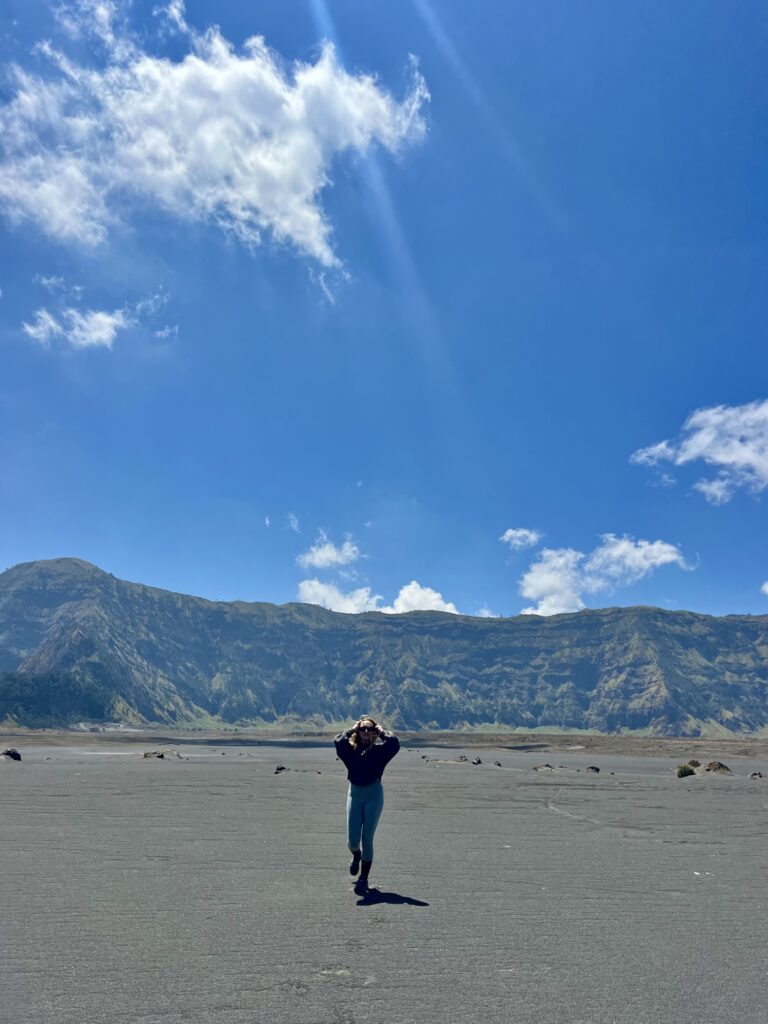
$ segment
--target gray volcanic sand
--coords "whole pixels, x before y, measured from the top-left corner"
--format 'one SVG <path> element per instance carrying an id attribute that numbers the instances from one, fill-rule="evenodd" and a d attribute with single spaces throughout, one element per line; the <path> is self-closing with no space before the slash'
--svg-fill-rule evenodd
<path id="1" fill-rule="evenodd" d="M 421 755 L 450 762 L 461 749 L 404 748 L 385 773 L 386 800 L 370 882 L 379 889 L 362 901 L 351 889 L 344 833 L 345 777 L 329 746 L 179 746 L 185 760 L 143 760 L 140 746 L 43 747 L 17 741 L 23 762 L 0 762 L 3 798 L 0 834 L 0 1019 L 18 1024 L 254 1024 L 355 1024 L 359 1022 L 575 1024 L 765 1024 L 768 1014 L 766 883 L 768 806 L 768 761 L 729 758 L 735 777 L 673 778 L 674 759 L 465 749 L 483 765 L 426 762 Z M 544 760 L 566 766 L 553 773 L 530 770 Z M 601 765 L 599 776 L 584 772 L 590 762 Z M 758 768 L 766 779 L 747 779 Z M 291 769 L 275 776 L 277 763 Z"/>

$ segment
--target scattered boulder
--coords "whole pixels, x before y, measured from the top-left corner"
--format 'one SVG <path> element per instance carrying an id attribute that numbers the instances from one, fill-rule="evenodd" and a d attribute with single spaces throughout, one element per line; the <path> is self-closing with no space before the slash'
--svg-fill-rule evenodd
<path id="1" fill-rule="evenodd" d="M 750 774 L 749 778 L 755 780 L 763 778 L 762 772 L 759 771 L 755 771 Z"/>
<path id="2" fill-rule="evenodd" d="M 472 765 L 481 765 L 482 763 L 481 759 L 478 757 L 474 759 L 471 761 Z"/>
<path id="3" fill-rule="evenodd" d="M 149 758 L 168 759 L 174 757 L 178 759 L 183 759 L 181 754 L 177 751 L 171 750 L 154 750 L 152 751 L 147 751 L 143 753 L 143 758 L 147 759 Z"/>
<path id="4" fill-rule="evenodd" d="M 689 764 L 679 764 L 676 769 L 676 774 L 678 778 L 682 778 L 694 775 L 696 774 L 695 769 Z"/>
<path id="5" fill-rule="evenodd" d="M 499 761 L 495 761 L 493 762 L 495 766 L 501 767 L 501 763 Z"/>
<path id="6" fill-rule="evenodd" d="M 586 771 L 588 772 L 595 773 L 599 773 L 601 769 L 597 766 L 591 765 L 586 767 Z"/>
<path id="7" fill-rule="evenodd" d="M 704 772 L 732 775 L 732 773 L 728 766 L 719 761 L 714 760 L 708 763 L 704 768 Z"/>
<path id="8" fill-rule="evenodd" d="M 276 775 L 286 770 L 286 767 L 282 765 L 278 765 L 275 769 L 274 774 Z"/>
<path id="9" fill-rule="evenodd" d="M 464 762 L 465 762 L 468 760 L 466 755 L 459 755 L 458 760 Z"/>
<path id="10" fill-rule="evenodd" d="M 544 763 L 533 767 L 532 771 L 550 771 L 554 772 L 555 770 L 551 764 L 547 763 Z"/>
<path id="11" fill-rule="evenodd" d="M 14 748 L 7 748 L 2 752 L 2 756 L 9 760 L 18 761 L 22 760 L 21 754 Z"/>
<path id="12" fill-rule="evenodd" d="M 691 767 L 696 768 L 700 767 L 702 763 L 698 760 L 694 758 L 692 758 L 687 762 Z"/>

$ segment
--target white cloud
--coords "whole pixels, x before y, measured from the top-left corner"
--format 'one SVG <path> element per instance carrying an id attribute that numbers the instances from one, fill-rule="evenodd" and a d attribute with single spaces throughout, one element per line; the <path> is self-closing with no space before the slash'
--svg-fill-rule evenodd
<path id="1" fill-rule="evenodd" d="M 288 527 L 291 531 L 296 533 L 300 533 L 300 526 L 298 517 L 296 516 L 294 512 L 290 511 L 287 515 L 287 521 Z"/>
<path id="2" fill-rule="evenodd" d="M 700 480 L 693 485 L 693 489 L 702 494 L 712 504 L 717 506 L 725 504 L 731 499 L 738 484 L 737 480 L 728 474 L 722 474 L 716 478 L 708 480 Z"/>
<path id="3" fill-rule="evenodd" d="M 308 551 L 296 557 L 296 563 L 304 568 L 331 568 L 351 564 L 360 558 L 360 552 L 358 546 L 353 542 L 350 536 L 346 537 L 342 545 L 338 547 L 332 543 L 324 531 L 320 531 L 318 538 Z"/>
<path id="4" fill-rule="evenodd" d="M 761 585 L 761 591 L 764 595 L 768 596 L 768 580 Z"/>
<path id="5" fill-rule="evenodd" d="M 497 618 L 501 617 L 497 613 L 493 612 L 488 606 L 483 606 L 474 614 L 478 617 L 489 618 Z"/>
<path id="6" fill-rule="evenodd" d="M 585 607 L 580 595 L 583 589 L 580 571 L 580 565 L 584 558 L 584 553 L 571 549 L 553 549 L 545 548 L 519 581 L 521 595 L 539 604 L 523 609 L 523 614 L 549 615 L 577 611 Z"/>
<path id="7" fill-rule="evenodd" d="M 380 608 L 381 611 L 392 614 L 398 614 L 418 610 L 433 610 L 459 614 L 455 605 L 451 602 L 446 602 L 440 593 L 413 580 L 401 588 L 392 606 Z"/>
<path id="8" fill-rule="evenodd" d="M 64 335 L 75 348 L 83 348 L 97 346 L 111 348 L 118 331 L 125 330 L 136 323 L 122 310 L 116 310 L 112 312 L 87 310 L 82 313 L 73 309 L 67 309 L 65 315 L 67 324 Z"/>
<path id="9" fill-rule="evenodd" d="M 673 460 L 675 455 L 674 450 L 670 445 L 668 441 L 663 441 L 634 452 L 629 458 L 632 463 L 653 466 L 664 460 Z"/>
<path id="10" fill-rule="evenodd" d="M 267 514 L 264 518 L 264 523 L 265 527 L 269 528 L 271 523 L 270 517 Z"/>
<path id="11" fill-rule="evenodd" d="M 373 595 L 369 587 L 364 587 L 345 593 L 333 584 L 322 582 L 317 579 L 308 579 L 300 582 L 298 589 L 298 601 L 305 603 L 316 604 L 333 611 L 349 613 L 358 613 L 379 610 L 379 604 L 382 599 L 379 595 Z"/>
<path id="12" fill-rule="evenodd" d="M 637 581 L 655 569 L 667 564 L 674 564 L 683 569 L 690 569 L 678 547 L 665 541 L 635 540 L 628 536 L 619 537 L 613 534 L 603 534 L 602 543 L 589 556 L 584 565 L 587 589 L 591 591 L 602 590 L 611 586 L 628 585 Z"/>
<path id="13" fill-rule="evenodd" d="M 180 220 L 213 224 L 229 232 L 249 248 L 259 244 L 266 232 L 279 243 L 289 243 L 328 269 L 340 265 L 331 242 L 331 228 L 320 205 L 320 194 L 330 183 L 333 163 L 344 151 L 363 152 L 375 142 L 394 153 L 426 132 L 422 109 L 430 96 L 414 64 L 407 94 L 399 103 L 370 74 L 347 74 L 332 47 L 326 42 L 315 63 L 297 63 L 289 68 L 261 37 L 251 37 L 238 51 L 213 27 L 198 35 L 185 24 L 183 3 L 172 2 L 165 11 L 185 33 L 189 52 L 176 62 L 141 50 L 116 23 L 118 6 L 110 0 L 82 0 L 67 6 L 62 15 L 70 31 L 94 34 L 106 48 L 105 66 L 84 68 L 44 43 L 37 49 L 50 60 L 48 72 L 37 75 L 15 67 L 15 93 L 0 109 L 0 132 L 5 148 L 0 165 L 0 207 L 13 222 L 31 222 L 56 240 L 90 246 L 100 243 L 134 205 L 157 208 Z"/>
<path id="14" fill-rule="evenodd" d="M 401 588 L 396 599 L 391 606 L 381 606 L 382 597 L 372 593 L 371 587 L 361 587 L 346 593 L 334 584 L 323 582 L 317 579 L 308 579 L 300 582 L 298 589 L 298 600 L 302 602 L 316 604 L 334 611 L 353 613 L 372 611 L 378 611 L 389 614 L 401 614 L 418 610 L 435 610 L 459 614 L 454 604 L 445 601 L 440 593 L 428 587 L 424 587 L 414 580 Z"/>
<path id="15" fill-rule="evenodd" d="M 520 579 L 520 591 L 523 596 L 539 603 L 523 609 L 523 614 L 548 615 L 578 611 L 586 606 L 582 595 L 613 591 L 619 587 L 631 585 L 661 566 L 673 563 L 683 570 L 691 570 L 678 547 L 665 541 L 636 540 L 627 536 L 619 537 L 613 534 L 606 534 L 601 537 L 601 544 L 588 555 L 572 548 L 544 549 Z"/>
<path id="16" fill-rule="evenodd" d="M 500 542 L 508 543 L 512 549 L 522 549 L 537 545 L 541 539 L 542 535 L 539 531 L 523 528 L 509 528 L 499 538 Z"/>
<path id="17" fill-rule="evenodd" d="M 740 487 L 757 494 L 768 487 L 768 399 L 731 407 L 723 405 L 699 409 L 693 412 L 684 423 L 680 437 L 674 441 L 666 440 L 636 451 L 629 460 L 637 464 L 655 466 L 666 460 L 677 466 L 700 461 L 717 468 L 717 476 L 701 479 L 694 486 L 711 504 L 720 505 L 726 503 Z"/>

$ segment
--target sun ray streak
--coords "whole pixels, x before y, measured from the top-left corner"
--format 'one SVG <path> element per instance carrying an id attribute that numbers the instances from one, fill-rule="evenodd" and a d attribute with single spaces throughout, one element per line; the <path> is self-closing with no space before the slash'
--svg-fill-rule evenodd
<path id="1" fill-rule="evenodd" d="M 401 309 L 413 336 L 419 346 L 421 358 L 432 386 L 433 415 L 438 419 L 446 421 L 446 429 L 453 431 L 463 429 L 465 404 L 448 355 L 439 322 L 401 223 L 378 153 L 371 148 L 363 157 L 361 168 L 364 182 L 371 199 L 372 212 L 389 254 L 389 259 L 402 296 Z M 326 0 L 308 0 L 318 34 L 333 44 L 340 58 L 345 64 L 342 46 Z"/>
<path id="2" fill-rule="evenodd" d="M 414 5 L 439 51 L 462 85 L 467 95 L 482 117 L 487 128 L 511 165 L 537 202 L 553 228 L 563 231 L 567 226 L 566 217 L 553 198 L 540 182 L 516 139 L 512 136 L 507 126 L 497 113 L 459 53 L 428 0 L 413 0 Z"/>

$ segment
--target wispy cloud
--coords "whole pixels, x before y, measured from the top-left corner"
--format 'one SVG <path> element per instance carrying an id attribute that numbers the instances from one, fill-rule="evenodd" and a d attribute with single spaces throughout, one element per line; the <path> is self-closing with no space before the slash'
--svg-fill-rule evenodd
<path id="1" fill-rule="evenodd" d="M 179 329 L 179 324 L 173 325 L 166 325 L 162 328 L 158 329 L 153 332 L 154 336 L 160 339 L 165 340 L 178 337 Z"/>
<path id="2" fill-rule="evenodd" d="M 535 546 L 540 542 L 542 535 L 539 531 L 525 528 L 509 528 L 499 538 L 500 541 L 509 544 L 511 548 L 517 550 Z"/>
<path id="3" fill-rule="evenodd" d="M 698 461 L 717 467 L 717 476 L 703 478 L 692 486 L 712 504 L 719 505 L 727 503 L 738 489 L 743 488 L 752 493 L 758 493 L 768 488 L 768 399 L 735 406 L 717 406 L 698 409 L 691 414 L 683 425 L 680 437 L 675 440 L 663 440 L 633 453 L 629 460 L 636 464 L 654 467 L 666 462 L 679 466 Z"/>
<path id="4" fill-rule="evenodd" d="M 87 38 L 97 40 L 117 59 L 123 59 L 135 51 L 129 39 L 124 36 L 125 28 L 119 4 L 113 0 L 65 0 L 54 9 L 54 14 L 60 26 L 73 39 Z"/>
<path id="5" fill-rule="evenodd" d="M 474 614 L 478 617 L 485 618 L 499 618 L 498 614 L 491 610 L 488 606 L 485 605 L 478 609 L 478 611 Z"/>
<path id="6" fill-rule="evenodd" d="M 320 530 L 318 538 L 308 551 L 303 553 L 296 558 L 296 564 L 304 568 L 315 568 L 320 569 L 335 568 L 351 564 L 360 558 L 360 550 L 349 535 L 340 546 L 334 545 L 325 532 Z"/>
<path id="7" fill-rule="evenodd" d="M 601 537 L 601 543 L 589 554 L 570 548 L 544 548 L 520 580 L 520 591 L 523 596 L 538 603 L 523 609 L 523 614 L 548 615 L 578 611 L 585 607 L 584 595 L 611 592 L 620 587 L 631 585 L 661 566 L 673 564 L 684 570 L 691 570 L 678 546 L 662 541 L 635 540 L 631 537 L 606 534 Z"/>
<path id="8" fill-rule="evenodd" d="M 168 296 L 162 291 L 116 310 L 83 309 L 65 305 L 61 301 L 59 307 L 52 311 L 45 307 L 37 308 L 31 322 L 22 322 L 21 329 L 28 338 L 50 349 L 55 341 L 60 341 L 76 349 L 84 349 L 98 347 L 111 349 L 118 333 L 144 325 L 168 302 Z M 54 291 L 69 290 L 65 284 L 58 285 L 62 279 L 56 279 L 52 288 L 46 285 L 43 279 L 38 279 L 43 286 Z M 160 332 L 154 331 L 156 336 L 168 336 Z"/>
<path id="9" fill-rule="evenodd" d="M 48 276 L 44 275 L 36 275 L 34 280 L 47 290 L 53 293 L 62 290 L 66 287 L 64 278 L 59 276 L 52 275 Z"/>
<path id="10" fill-rule="evenodd" d="M 406 96 L 399 102 L 369 74 L 348 74 L 340 64 L 332 44 L 324 45 L 315 63 L 298 63 L 289 68 L 261 37 L 250 37 L 239 51 L 214 26 L 199 34 L 188 26 L 179 0 L 163 8 L 190 50 L 178 61 L 153 56 L 128 37 L 120 19 L 120 7 L 109 0 L 80 0 L 64 7 L 59 18 L 71 34 L 94 34 L 104 47 L 103 67 L 83 67 L 47 43 L 38 48 L 48 61 L 48 73 L 38 74 L 16 67 L 14 95 L 0 107 L 0 132 L 5 146 L 0 166 L 0 207 L 13 222 L 32 222 L 53 239 L 94 247 L 136 206 L 157 208 L 180 220 L 210 223 L 231 233 L 248 247 L 257 246 L 266 233 L 280 243 L 288 243 L 326 268 L 339 266 L 320 199 L 338 155 L 347 151 L 364 152 L 375 142 L 394 153 L 425 134 L 422 108 L 429 97 L 423 79 L 413 66 Z"/>
<path id="11" fill-rule="evenodd" d="M 47 310 L 43 308 L 37 310 L 32 323 L 22 323 L 22 329 L 29 338 L 48 348 L 55 339 L 61 338 L 76 349 L 99 347 L 111 348 L 118 333 L 135 325 L 136 321 L 130 318 L 124 310 L 109 311 L 65 309 L 59 320 Z"/>
<path id="12" fill-rule="evenodd" d="M 81 299 L 83 292 L 82 286 L 69 284 L 63 276 L 38 274 L 33 278 L 34 282 L 38 284 L 51 294 L 56 295 L 69 294 L 76 302 Z"/>
<path id="13" fill-rule="evenodd" d="M 296 533 L 300 533 L 300 526 L 299 519 L 293 511 L 289 511 L 287 515 L 287 523 L 288 529 Z"/>
<path id="14" fill-rule="evenodd" d="M 761 585 L 761 591 L 764 595 L 768 596 L 768 580 Z"/>

